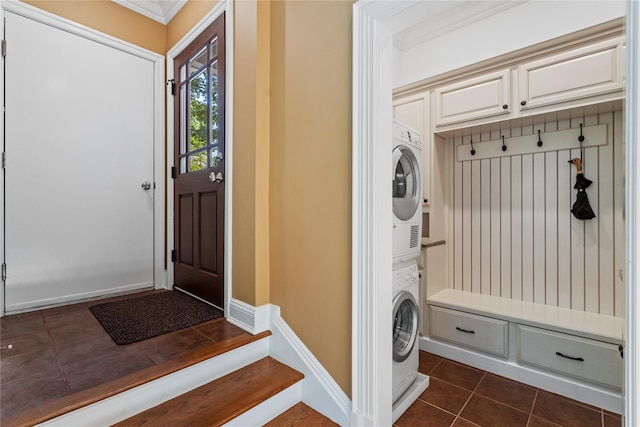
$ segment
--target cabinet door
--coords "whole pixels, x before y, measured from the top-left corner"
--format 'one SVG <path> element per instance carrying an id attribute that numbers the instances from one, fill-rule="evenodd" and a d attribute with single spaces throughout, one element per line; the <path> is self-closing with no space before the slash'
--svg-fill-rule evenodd
<path id="1" fill-rule="evenodd" d="M 503 70 L 435 89 L 436 107 L 436 126 L 444 125 L 500 115 L 508 115 L 510 111 L 510 72 L 508 68 Z"/>
<path id="2" fill-rule="evenodd" d="M 423 179 L 422 186 L 422 192 L 423 204 L 427 206 L 431 204 L 431 173 L 432 167 L 431 162 L 432 140 L 432 134 L 430 126 L 429 117 L 430 112 L 429 105 L 429 93 L 427 93 L 396 100 L 394 102 L 394 118 L 419 132 L 423 141 L 423 168 L 422 175 Z"/>
<path id="3" fill-rule="evenodd" d="M 518 67 L 518 79 L 520 110 L 525 110 L 570 101 L 579 100 L 598 95 L 617 92 L 622 96 L 623 83 L 619 57 L 622 39 L 617 38 L 523 64 Z"/>

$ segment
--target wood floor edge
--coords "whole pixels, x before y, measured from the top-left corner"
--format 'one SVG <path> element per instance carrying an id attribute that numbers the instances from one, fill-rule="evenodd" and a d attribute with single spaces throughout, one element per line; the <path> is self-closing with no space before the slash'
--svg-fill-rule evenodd
<path id="1" fill-rule="evenodd" d="M 267 331 L 254 335 L 240 335 L 226 340 L 222 343 L 215 343 L 209 346 L 194 351 L 174 359 L 122 377 L 92 388 L 68 395 L 36 407 L 28 409 L 21 413 L 1 420 L 2 427 L 26 427 L 36 425 L 110 397 L 209 359 L 247 344 L 254 342 L 272 335 L 271 331 Z"/>

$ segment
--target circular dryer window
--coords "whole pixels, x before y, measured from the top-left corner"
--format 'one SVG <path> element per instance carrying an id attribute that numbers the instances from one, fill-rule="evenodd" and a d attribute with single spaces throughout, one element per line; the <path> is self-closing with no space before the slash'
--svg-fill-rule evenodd
<path id="1" fill-rule="evenodd" d="M 393 213 L 401 220 L 408 220 L 414 215 L 420 204 L 420 179 L 417 159 L 411 149 L 405 146 L 399 146 L 394 149 L 393 154 L 394 175 L 393 178 Z"/>
<path id="2" fill-rule="evenodd" d="M 416 342 L 418 331 L 418 307 L 416 302 L 411 293 L 404 291 L 397 296 L 394 303 L 393 312 L 394 321 L 393 326 L 393 359 L 397 362 L 402 362 L 409 356 Z"/>

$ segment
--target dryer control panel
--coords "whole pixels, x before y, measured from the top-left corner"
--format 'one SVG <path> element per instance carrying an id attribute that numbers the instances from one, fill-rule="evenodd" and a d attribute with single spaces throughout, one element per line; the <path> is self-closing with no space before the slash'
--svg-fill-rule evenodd
<path id="1" fill-rule="evenodd" d="M 394 141 L 394 146 L 397 145 L 398 141 L 405 144 L 410 144 L 422 150 L 422 140 L 420 134 L 416 131 L 405 125 L 395 121 L 393 121 L 392 126 L 392 134 Z"/>
<path id="2" fill-rule="evenodd" d="M 415 260 L 407 265 L 396 269 L 392 270 L 392 287 L 394 292 L 398 289 L 404 288 L 419 281 L 419 274 L 417 264 Z"/>

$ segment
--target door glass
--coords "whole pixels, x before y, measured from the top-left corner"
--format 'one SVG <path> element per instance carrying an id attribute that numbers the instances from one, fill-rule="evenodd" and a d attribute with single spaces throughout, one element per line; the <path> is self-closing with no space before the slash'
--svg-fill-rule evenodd
<path id="1" fill-rule="evenodd" d="M 194 56 L 194 57 L 189 63 L 189 71 L 190 75 L 196 72 L 206 63 L 207 63 L 207 52 L 206 48 L 204 48 L 199 52 Z"/>
<path id="2" fill-rule="evenodd" d="M 179 97 L 180 101 L 178 122 L 179 130 L 179 143 L 178 152 L 179 174 L 188 173 L 219 166 L 223 158 L 222 147 L 219 147 L 223 135 L 219 134 L 223 126 L 221 112 L 223 99 L 220 76 L 218 53 L 218 35 L 200 48 L 195 55 L 189 57 L 184 62 L 176 64 L 179 78 Z"/>
<path id="3" fill-rule="evenodd" d="M 413 347 L 417 328 L 417 309 L 416 305 L 412 299 L 404 299 L 394 314 L 393 337 L 394 360 L 399 361 L 406 359 Z"/>
<path id="4" fill-rule="evenodd" d="M 189 151 L 200 149 L 207 145 L 207 130 L 208 126 L 207 117 L 207 100 L 206 91 L 207 85 L 206 76 L 206 72 L 202 71 L 190 81 L 190 144 Z"/>
<path id="5" fill-rule="evenodd" d="M 211 104 L 210 108 L 211 114 L 211 131 L 210 142 L 212 146 L 218 143 L 218 75 L 217 68 L 218 64 L 216 60 L 211 66 L 210 71 L 211 80 L 210 85 L 211 97 L 210 95 Z"/>
<path id="6" fill-rule="evenodd" d="M 406 147 L 399 147 L 394 150 L 393 157 L 395 163 L 392 187 L 393 185 L 393 212 L 400 220 L 408 220 L 413 216 L 419 206 L 420 192 L 420 178 L 416 158 L 412 151 Z"/>

